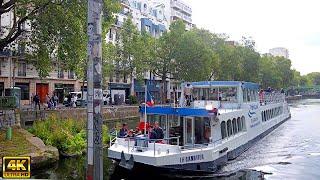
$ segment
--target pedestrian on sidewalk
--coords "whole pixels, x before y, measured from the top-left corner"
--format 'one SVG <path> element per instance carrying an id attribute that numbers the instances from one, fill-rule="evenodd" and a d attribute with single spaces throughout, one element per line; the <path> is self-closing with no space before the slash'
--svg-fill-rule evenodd
<path id="1" fill-rule="evenodd" d="M 40 98 L 37 92 L 36 94 L 33 99 L 33 100 L 35 104 L 35 109 L 36 111 L 38 105 L 39 109 L 40 111 Z"/>

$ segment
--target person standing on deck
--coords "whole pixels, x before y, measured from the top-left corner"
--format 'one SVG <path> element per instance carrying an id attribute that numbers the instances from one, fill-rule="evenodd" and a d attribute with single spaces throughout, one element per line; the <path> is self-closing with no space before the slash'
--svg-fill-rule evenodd
<path id="1" fill-rule="evenodd" d="M 191 101 L 192 89 L 193 88 L 191 84 L 189 83 L 188 82 L 184 88 L 184 92 L 185 98 L 187 102 L 187 106 L 190 106 L 191 105 Z"/>

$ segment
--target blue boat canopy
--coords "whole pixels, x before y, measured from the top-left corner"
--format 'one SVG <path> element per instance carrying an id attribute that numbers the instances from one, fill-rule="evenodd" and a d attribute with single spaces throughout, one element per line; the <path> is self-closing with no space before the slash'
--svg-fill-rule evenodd
<path id="1" fill-rule="evenodd" d="M 207 117 L 215 115 L 211 113 L 208 110 L 204 109 L 185 108 L 181 108 L 165 107 L 160 107 L 154 106 L 156 107 L 147 107 L 146 110 L 147 114 L 151 114 L 168 115 L 186 116 L 190 116 Z M 139 111 L 141 113 L 145 113 L 145 111 L 144 107 L 141 107 Z"/>

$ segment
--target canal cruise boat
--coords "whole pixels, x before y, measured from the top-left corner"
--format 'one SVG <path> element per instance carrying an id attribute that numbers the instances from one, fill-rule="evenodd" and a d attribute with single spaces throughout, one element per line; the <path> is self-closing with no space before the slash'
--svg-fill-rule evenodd
<path id="1" fill-rule="evenodd" d="M 284 122 L 291 117 L 290 111 L 284 94 L 275 92 L 265 92 L 259 91 L 259 85 L 255 83 L 234 81 L 207 81 L 203 82 L 195 82 L 181 85 L 182 92 L 178 105 L 143 107 L 140 110 L 142 116 L 146 116 L 147 123 L 153 125 L 157 120 L 164 133 L 164 138 L 160 141 L 157 139 L 150 139 L 148 135 L 141 135 L 134 138 L 120 137 L 116 137 L 110 141 L 110 146 L 108 150 L 108 157 L 119 162 L 120 166 L 131 169 L 137 166 L 173 171 L 178 171 L 214 173 L 229 160 L 234 159 L 249 148 L 257 141 L 265 136 Z M 185 88 L 191 88 L 191 102 L 185 99 Z"/>

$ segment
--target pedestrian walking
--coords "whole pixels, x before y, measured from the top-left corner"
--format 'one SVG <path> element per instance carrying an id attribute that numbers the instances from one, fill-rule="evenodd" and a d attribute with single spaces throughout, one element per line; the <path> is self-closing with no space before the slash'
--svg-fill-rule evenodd
<path id="1" fill-rule="evenodd" d="M 40 98 L 38 94 L 37 92 L 33 99 L 35 105 L 35 109 L 36 111 L 38 105 L 39 109 L 40 111 Z"/>

